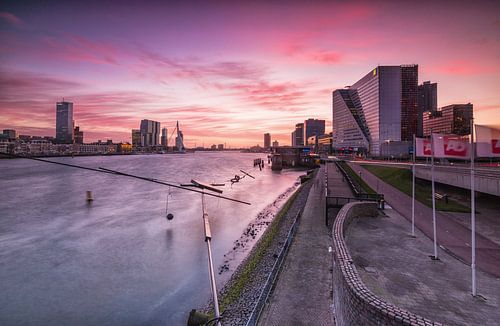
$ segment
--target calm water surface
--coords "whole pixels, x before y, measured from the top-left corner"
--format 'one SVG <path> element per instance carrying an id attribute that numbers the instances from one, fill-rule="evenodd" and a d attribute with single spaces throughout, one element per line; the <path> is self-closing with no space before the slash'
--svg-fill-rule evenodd
<path id="1" fill-rule="evenodd" d="M 185 325 L 189 310 L 202 306 L 210 297 L 206 250 L 201 220 L 201 195 L 173 189 L 169 202 L 169 211 L 176 217 L 171 221 L 165 220 L 166 202 L 168 187 L 138 180 L 27 160 L 0 160 L 0 310 L 0 325 Z M 223 195 L 252 202 L 250 206 L 214 199 L 207 199 L 213 237 L 213 254 L 216 267 L 222 263 L 224 254 L 230 250 L 245 228 L 263 208 L 293 184 L 301 173 L 294 171 L 273 173 L 268 166 L 261 172 L 251 164 L 254 158 L 266 157 L 262 154 L 216 153 L 205 152 L 181 155 L 152 155 L 64 158 L 52 158 L 51 160 L 93 167 L 103 167 L 179 183 L 189 183 L 192 178 L 208 182 L 226 182 Z M 231 188 L 227 181 L 239 172 L 239 168 L 253 173 L 256 179 L 245 178 Z M 86 190 L 92 190 L 95 201 L 89 206 L 85 200 Z M 219 277 L 218 283 L 225 281 Z"/>

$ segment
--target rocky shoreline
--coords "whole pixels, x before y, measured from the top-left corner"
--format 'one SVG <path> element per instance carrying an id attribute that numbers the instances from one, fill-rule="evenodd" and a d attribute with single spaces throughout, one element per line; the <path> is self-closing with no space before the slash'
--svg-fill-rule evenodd
<path id="1" fill-rule="evenodd" d="M 248 256 L 248 252 L 253 248 L 255 244 L 260 238 L 269 225 L 277 215 L 286 203 L 287 201 L 295 192 L 300 186 L 300 181 L 297 181 L 294 185 L 290 187 L 276 198 L 273 202 L 264 208 L 257 216 L 254 221 L 250 222 L 240 238 L 235 241 L 232 249 L 228 253 L 224 254 L 225 258 L 223 264 L 218 267 L 218 275 L 229 272 L 234 273 L 239 264 L 238 258 Z"/>
<path id="2" fill-rule="evenodd" d="M 248 255 L 236 269 L 229 280 L 219 292 L 219 299 L 220 309 L 224 316 L 223 323 L 229 325 L 245 325 L 251 314 L 258 300 L 267 279 L 270 274 L 297 215 L 305 206 L 312 182 L 307 181 L 292 195 L 277 214 L 267 214 L 268 210 L 261 212 L 255 221 L 249 225 L 242 237 L 234 243 L 241 243 L 239 246 L 235 244 L 234 250 L 244 247 L 248 241 L 252 240 L 258 235 L 255 233 L 265 228 L 263 233 Z M 287 198 L 286 193 L 295 189 L 289 189 L 267 208 L 278 205 L 280 199 Z M 226 262 L 218 268 L 220 273 L 230 270 Z M 213 312 L 213 305 L 211 301 L 203 310 L 208 313 Z"/>

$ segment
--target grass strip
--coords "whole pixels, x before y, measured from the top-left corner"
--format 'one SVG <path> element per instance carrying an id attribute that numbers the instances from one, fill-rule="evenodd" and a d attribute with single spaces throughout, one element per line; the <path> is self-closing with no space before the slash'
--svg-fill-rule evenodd
<path id="1" fill-rule="evenodd" d="M 231 286 L 224 294 L 220 301 L 220 310 L 223 311 L 232 303 L 236 301 L 240 296 L 246 285 L 250 279 L 252 274 L 258 266 L 265 255 L 267 250 L 271 245 L 273 240 L 278 233 L 280 224 L 286 215 L 291 206 L 305 184 L 309 182 L 308 180 L 306 183 L 302 184 L 298 190 L 290 197 L 270 224 L 256 245 L 248 258 L 244 262 L 243 268 L 237 277 L 233 281 Z"/>
<path id="2" fill-rule="evenodd" d="M 400 168 L 389 167 L 370 165 L 360 165 L 381 179 L 409 196 L 412 196 L 412 174 L 411 170 Z M 431 182 L 426 180 L 416 179 L 415 190 L 415 199 L 429 207 L 432 207 L 432 197 Z M 435 202 L 437 210 L 443 211 L 460 212 L 469 213 L 471 209 L 456 202 L 450 199 L 447 205 L 444 200 L 436 200 Z"/>
<path id="3" fill-rule="evenodd" d="M 376 194 L 376 191 L 373 190 L 349 165 L 345 162 L 338 162 L 355 183 L 361 187 L 362 191 L 368 194 Z"/>

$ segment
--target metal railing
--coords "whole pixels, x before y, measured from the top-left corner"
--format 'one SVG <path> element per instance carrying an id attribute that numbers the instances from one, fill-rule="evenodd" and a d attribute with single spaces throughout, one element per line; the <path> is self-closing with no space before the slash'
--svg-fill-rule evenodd
<path id="1" fill-rule="evenodd" d="M 328 193 L 328 167 L 326 168 L 325 175 L 325 224 L 328 228 L 328 208 L 340 208 L 344 205 L 351 202 L 356 201 L 368 201 L 377 202 L 379 209 L 384 209 L 385 207 L 384 195 L 379 193 L 371 194 L 364 192 L 359 184 L 355 181 L 352 178 L 342 166 L 339 162 L 335 161 L 335 165 L 342 174 L 344 178 L 348 183 L 355 196 L 353 197 L 329 196 Z"/>
<path id="2" fill-rule="evenodd" d="M 260 317 L 264 307 L 268 299 L 272 289 L 275 283 L 285 257 L 288 251 L 292 241 L 294 235 L 295 235 L 298 224 L 298 219 L 302 213 L 301 209 L 297 214 L 295 218 L 294 222 L 291 228 L 288 233 L 286 240 L 273 266 L 255 306 L 246 324 L 248 326 L 252 326 L 256 325 Z"/>

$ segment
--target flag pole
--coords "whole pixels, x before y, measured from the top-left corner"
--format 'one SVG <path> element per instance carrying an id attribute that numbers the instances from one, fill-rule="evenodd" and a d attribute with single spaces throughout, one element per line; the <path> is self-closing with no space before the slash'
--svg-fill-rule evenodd
<path id="1" fill-rule="evenodd" d="M 476 297 L 476 268 L 475 264 L 476 258 L 476 249 L 475 226 L 475 179 L 474 162 L 475 158 L 474 137 L 474 123 L 472 117 L 471 122 L 471 139 L 470 137 L 471 143 L 471 161 L 470 165 L 471 169 L 470 176 L 471 174 L 471 251 L 471 261 L 472 283 L 472 295 Z"/>
<path id="2" fill-rule="evenodd" d="M 431 169 L 432 191 L 432 208 L 433 224 L 433 228 L 434 250 L 434 255 L 431 259 L 436 260 L 438 259 L 437 250 L 437 242 L 436 221 L 435 199 L 435 192 L 434 171 L 434 154 L 435 156 L 434 136 L 431 128 Z"/>
<path id="3" fill-rule="evenodd" d="M 412 225 L 412 237 L 415 237 L 415 162 L 416 152 L 415 154 L 416 148 L 416 138 L 414 133 L 413 135 L 413 157 L 412 176 Z"/>

